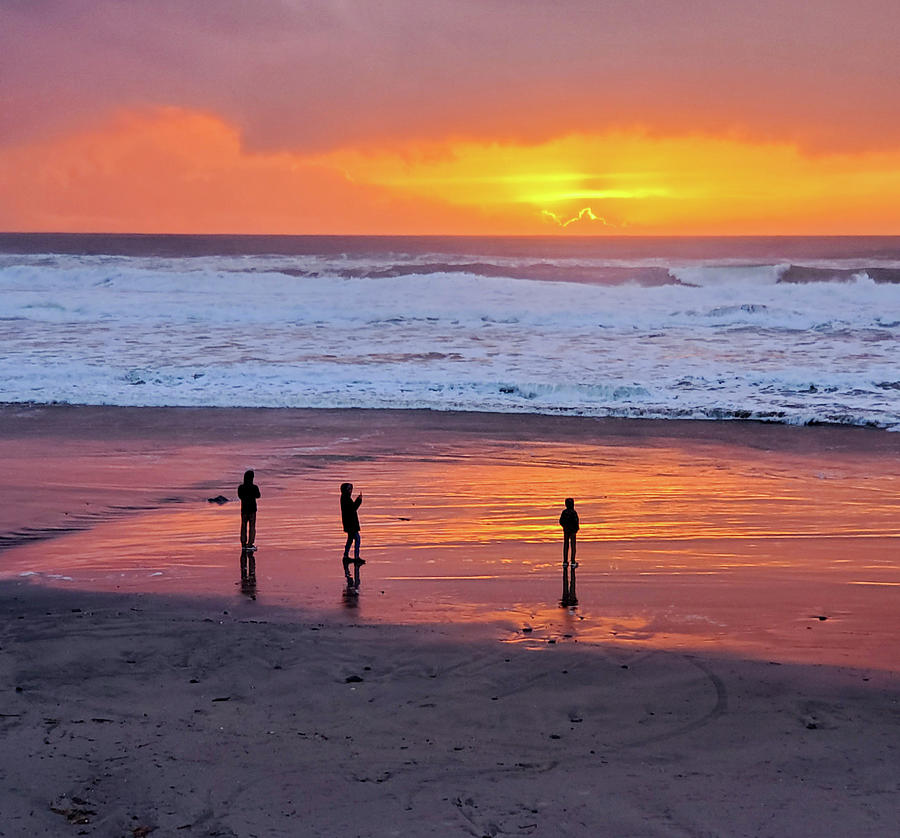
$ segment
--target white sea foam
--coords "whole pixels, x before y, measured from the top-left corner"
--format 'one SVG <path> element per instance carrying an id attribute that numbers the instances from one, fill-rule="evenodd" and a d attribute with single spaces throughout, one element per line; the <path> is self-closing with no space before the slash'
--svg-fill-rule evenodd
<path id="1" fill-rule="evenodd" d="M 743 265 L 697 265 L 673 267 L 669 273 L 685 284 L 705 288 L 728 285 L 757 287 L 776 284 L 790 267 L 791 264 L 783 263 L 776 265 L 747 266 Z"/>
<path id="2" fill-rule="evenodd" d="M 811 267 L 840 276 L 842 281 L 783 281 L 791 263 L 779 261 L 764 265 L 676 263 L 670 260 L 542 260 L 418 253 L 404 259 L 346 258 L 333 254 L 296 257 L 281 255 L 180 258 L 44 255 L 0 257 L 0 400 L 131 405 L 175 405 L 428 408 L 593 415 L 716 418 L 746 417 L 785 422 L 836 422 L 900 428 L 900 375 L 896 362 L 900 325 L 900 284 L 874 281 L 857 262 L 825 260 Z M 868 268 L 893 269 L 900 263 L 869 260 Z M 474 266 L 469 270 L 445 270 L 452 262 Z"/>

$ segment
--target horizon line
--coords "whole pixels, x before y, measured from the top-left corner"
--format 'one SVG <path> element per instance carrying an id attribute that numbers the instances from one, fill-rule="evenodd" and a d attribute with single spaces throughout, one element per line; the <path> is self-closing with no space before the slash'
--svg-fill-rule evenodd
<path id="1" fill-rule="evenodd" d="M 432 238 L 531 239 L 547 239 L 556 241 L 577 240 L 644 239 L 790 239 L 805 238 L 834 239 L 843 238 L 900 238 L 900 231 L 893 233 L 654 233 L 535 233 L 258 233 L 236 232 L 158 232 L 136 231 L 127 232 L 93 231 L 69 231 L 61 230 L 49 231 L 8 230 L 0 232 L 0 236 L 92 236 L 115 237 L 144 237 L 295 238 L 372 238 L 386 239 L 393 238 L 428 239 Z"/>

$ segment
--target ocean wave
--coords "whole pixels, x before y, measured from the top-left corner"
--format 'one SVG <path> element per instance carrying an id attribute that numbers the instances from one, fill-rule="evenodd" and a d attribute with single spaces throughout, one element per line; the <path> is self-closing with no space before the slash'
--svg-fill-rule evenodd
<path id="1" fill-rule="evenodd" d="M 289 237 L 100 237 L 111 252 L 96 252 L 94 248 L 77 245 L 90 237 L 24 237 L 33 244 L 67 241 L 72 245 L 57 252 L 29 251 L 25 245 L 15 250 L 16 237 L 0 233 L 0 271 L 16 266 L 48 269 L 52 271 L 86 270 L 108 275 L 131 270 L 179 275 L 218 274 L 253 275 L 271 273 L 302 280 L 323 278 L 386 279 L 406 276 L 424 278 L 448 274 L 599 285 L 634 284 L 647 287 L 677 283 L 702 287 L 731 284 L 810 283 L 844 282 L 865 277 L 879 283 L 900 283 L 900 239 L 890 239 L 888 245 L 844 246 L 845 254 L 831 240 L 816 240 L 813 247 L 830 255 L 798 257 L 796 242 L 786 241 L 744 240 L 724 244 L 715 240 L 659 241 L 657 251 L 649 241 L 582 243 L 536 240 L 383 240 L 318 238 L 301 246 Z M 746 256 L 725 255 L 729 249 Z"/>
<path id="2" fill-rule="evenodd" d="M 479 253 L 471 239 L 446 252 L 427 247 L 361 252 L 272 253 L 0 254 L 0 400 L 153 406 L 390 407 L 634 417 L 720 419 L 871 425 L 894 429 L 900 422 L 896 361 L 900 329 L 900 263 L 892 253 L 839 258 L 831 252 L 807 258 L 751 262 L 741 255 L 693 259 L 645 251 L 637 257 L 601 256 L 577 246 L 573 253 Z"/>
<path id="3" fill-rule="evenodd" d="M 839 283 L 778 283 L 779 271 L 735 269 L 720 281 L 700 285 L 700 273 L 679 273 L 696 281 L 652 286 L 632 284 L 600 285 L 545 281 L 504 276 L 486 277 L 467 273 L 407 274 L 380 278 L 332 276 L 298 278 L 275 272 L 158 271 L 127 265 L 58 268 L 18 265 L 0 269 L 0 291 L 4 300 L 0 317 L 52 322 L 80 322 L 112 320 L 152 322 L 155 317 L 169 322 L 254 323 L 455 321 L 460 323 L 501 322 L 580 328 L 615 326 L 654 329 L 706 321 L 754 323 L 762 327 L 801 329 L 832 321 L 836 312 L 852 328 L 893 328 L 900 319 L 900 286 L 861 276 Z"/>

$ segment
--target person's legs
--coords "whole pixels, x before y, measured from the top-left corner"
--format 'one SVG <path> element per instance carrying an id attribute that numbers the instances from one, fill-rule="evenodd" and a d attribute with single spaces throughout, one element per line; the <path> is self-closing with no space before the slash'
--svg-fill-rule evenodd
<path id="1" fill-rule="evenodd" d="M 248 543 L 247 539 L 248 519 L 248 515 L 242 512 L 241 517 L 241 522 L 240 539 L 242 547 L 246 547 Z"/>
<path id="2" fill-rule="evenodd" d="M 576 556 L 576 533 L 572 532 L 569 536 L 571 543 L 571 563 L 573 567 L 577 567 Z"/>
<path id="3" fill-rule="evenodd" d="M 566 565 L 568 564 L 569 542 L 570 535 L 564 532 L 563 558 L 563 564 Z"/>
<path id="4" fill-rule="evenodd" d="M 256 513 L 252 513 L 248 516 L 249 530 L 247 540 L 248 547 L 255 545 L 256 523 Z"/>
<path id="5" fill-rule="evenodd" d="M 349 567 L 352 560 L 355 564 L 355 570 L 356 584 L 358 584 L 359 564 L 365 563 L 359 558 L 360 544 L 360 534 L 358 530 L 357 532 L 348 533 L 347 539 L 344 550 L 342 561 L 346 578 L 348 582 L 352 582 L 354 577 L 351 575 Z M 350 559 L 349 552 L 352 544 L 354 547 L 354 559 Z"/>

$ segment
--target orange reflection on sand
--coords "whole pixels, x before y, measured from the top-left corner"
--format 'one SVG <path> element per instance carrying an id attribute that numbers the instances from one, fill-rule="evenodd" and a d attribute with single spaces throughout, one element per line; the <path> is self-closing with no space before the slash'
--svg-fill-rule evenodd
<path id="1" fill-rule="evenodd" d="M 313 612 L 341 609 L 343 535 L 338 504 L 340 482 L 350 479 L 362 493 L 363 589 L 354 619 L 409 623 L 500 624 L 521 641 L 643 643 L 652 647 L 730 650 L 761 657 L 872 663 L 900 669 L 896 645 L 884 641 L 900 630 L 893 588 L 900 584 L 897 550 L 900 506 L 896 461 L 865 449 L 808 453 L 657 436 L 647 440 L 508 441 L 457 434 L 401 448 L 395 439 L 385 451 L 367 454 L 371 442 L 354 439 L 342 456 L 295 459 L 294 448 L 266 447 L 269 466 L 256 472 L 262 491 L 258 524 L 257 607 L 270 603 L 303 607 Z M 218 507 L 196 492 L 184 502 L 106 520 L 90 530 L 6 551 L 5 574 L 33 573 L 92 588 L 204 593 L 239 591 L 239 508 L 234 502 Z M 561 532 L 557 521 L 566 496 L 573 496 L 583 524 L 579 534 L 578 609 L 561 609 Z M 218 483 L 229 487 L 240 477 L 227 472 Z M 164 477 L 173 466 L 163 460 L 158 467 Z"/>
<path id="2" fill-rule="evenodd" d="M 690 643 L 692 637 L 696 643 L 696 635 L 681 630 L 658 638 L 658 626 L 654 626 L 654 618 L 647 614 L 593 615 L 590 620 L 580 620 L 575 610 L 542 609 L 524 614 L 520 625 L 511 626 L 508 635 L 503 638 L 504 642 L 524 645 L 538 649 L 569 641 L 593 644 L 615 642 L 619 644 L 640 643 L 655 640 L 654 645 L 666 648 L 681 648 Z M 493 616 L 497 622 L 509 621 L 509 613 L 496 612 Z"/>
<path id="3" fill-rule="evenodd" d="M 15 550 L 16 564 L 22 567 L 49 567 L 54 574 L 71 575 L 95 579 L 104 575 L 171 574 L 173 568 L 199 570 L 219 567 L 221 562 L 216 555 L 216 551 L 231 546 L 234 553 L 233 516 L 220 509 L 163 509 L 146 512 L 99 525 L 89 531 L 71 533 L 65 537 L 26 545 Z"/>
<path id="4" fill-rule="evenodd" d="M 369 530 L 377 530 L 379 543 L 390 548 L 456 544 L 479 545 L 508 543 L 545 544 L 559 540 L 558 516 L 566 496 L 573 496 L 583 525 L 578 539 L 584 550 L 591 544 L 663 542 L 670 554 L 677 542 L 710 539 L 727 541 L 815 536 L 822 538 L 884 538 L 898 535 L 898 505 L 891 481 L 867 475 L 865 464 L 845 463 L 827 474 L 810 472 L 810 462 L 771 452 L 757 452 L 754 462 L 728 460 L 713 446 L 700 446 L 688 457 L 683 450 L 595 447 L 531 444 L 514 459 L 505 456 L 460 456 L 429 462 L 393 463 L 390 480 L 379 474 L 364 477 L 375 484 L 365 503 Z"/>

